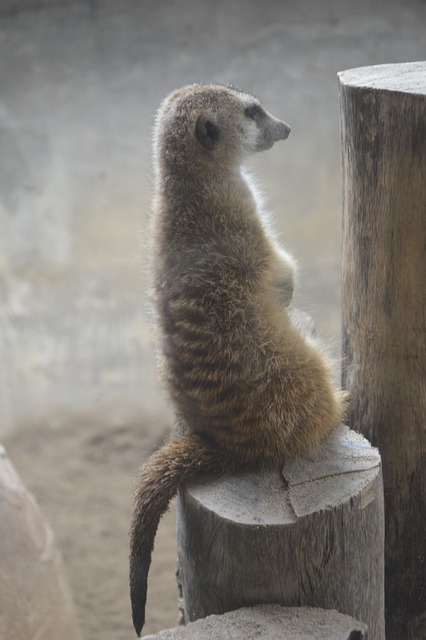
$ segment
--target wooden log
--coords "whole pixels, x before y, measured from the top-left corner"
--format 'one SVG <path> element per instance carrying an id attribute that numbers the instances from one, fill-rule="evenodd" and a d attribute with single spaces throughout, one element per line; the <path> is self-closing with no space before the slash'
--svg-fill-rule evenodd
<path id="1" fill-rule="evenodd" d="M 343 328 L 344 386 L 351 392 L 353 403 L 351 426 L 365 435 L 378 447 L 382 456 L 386 521 L 385 568 L 386 634 L 388 640 L 424 640 L 426 636 L 426 538 L 425 527 L 426 505 L 426 62 L 370 67 L 346 71 L 340 74 L 343 177 L 344 183 L 343 245 Z"/>
<path id="2" fill-rule="evenodd" d="M 383 599 L 383 506 L 380 455 L 363 437 L 343 426 L 331 433 L 321 448 L 308 457 L 285 464 L 282 470 L 242 474 L 193 484 L 181 490 L 178 499 L 178 551 L 184 598 L 185 620 L 192 621 L 213 613 L 221 613 L 245 606 L 264 603 L 278 603 L 288 606 L 307 606 L 336 609 L 368 624 L 370 640 L 384 640 Z"/>
<path id="3" fill-rule="evenodd" d="M 334 611 L 303 607 L 293 608 L 286 608 L 275 605 L 265 605 L 249 608 L 244 608 L 221 615 L 213 615 L 183 627 L 164 630 L 156 634 L 147 636 L 145 640 L 218 640 L 243 638 L 247 640 L 367 640 L 366 626 L 350 617 Z"/>

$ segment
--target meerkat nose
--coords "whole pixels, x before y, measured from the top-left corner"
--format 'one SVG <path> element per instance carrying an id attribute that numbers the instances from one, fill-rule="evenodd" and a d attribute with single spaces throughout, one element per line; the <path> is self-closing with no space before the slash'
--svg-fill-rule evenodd
<path id="1" fill-rule="evenodd" d="M 284 140 L 287 139 L 291 131 L 291 130 L 290 126 L 283 122 L 280 122 L 280 126 L 279 131 L 280 135 L 280 139 Z"/>

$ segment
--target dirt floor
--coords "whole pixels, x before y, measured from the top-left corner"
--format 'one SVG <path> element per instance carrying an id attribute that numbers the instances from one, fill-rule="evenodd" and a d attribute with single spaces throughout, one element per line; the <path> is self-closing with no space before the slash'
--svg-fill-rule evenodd
<path id="1" fill-rule="evenodd" d="M 139 425 L 124 425 L 108 430 L 96 423 L 76 425 L 68 429 L 33 429 L 13 434 L 3 441 L 12 462 L 23 480 L 36 497 L 56 536 L 58 546 L 62 552 L 75 600 L 84 640 L 128 640 L 135 637 L 131 621 L 127 579 L 128 573 L 128 526 L 132 501 L 133 481 L 143 460 L 167 432 L 168 425 L 142 419 Z M 175 512 L 173 505 L 160 524 L 150 579 L 145 633 L 152 632 L 175 625 L 177 618 L 177 594 L 174 574 L 176 565 Z"/>

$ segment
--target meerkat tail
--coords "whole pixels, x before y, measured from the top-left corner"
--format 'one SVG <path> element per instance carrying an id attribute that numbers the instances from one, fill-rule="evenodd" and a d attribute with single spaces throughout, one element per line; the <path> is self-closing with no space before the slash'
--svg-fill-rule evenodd
<path id="1" fill-rule="evenodd" d="M 137 635 L 140 636 L 145 620 L 145 609 L 147 590 L 147 579 L 155 537 L 159 522 L 182 483 L 196 477 L 200 473 L 218 473 L 218 468 L 224 470 L 225 465 L 221 455 L 210 447 L 205 440 L 195 435 L 173 436 L 161 449 L 153 454 L 144 466 L 138 478 L 135 494 L 135 503 L 130 532 L 130 590 L 133 622 Z"/>

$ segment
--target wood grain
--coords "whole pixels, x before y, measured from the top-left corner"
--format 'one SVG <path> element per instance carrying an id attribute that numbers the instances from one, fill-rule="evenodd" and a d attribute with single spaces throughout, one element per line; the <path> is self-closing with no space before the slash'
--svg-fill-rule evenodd
<path id="1" fill-rule="evenodd" d="M 343 176 L 344 184 L 343 241 L 343 329 L 344 385 L 351 393 L 353 400 L 352 427 L 366 435 L 382 454 L 386 521 L 385 565 L 386 569 L 386 633 L 388 640 L 424 640 L 426 633 L 426 544 L 425 526 L 426 506 L 426 62 L 398 65 L 386 65 L 348 71 L 340 74 Z"/>
<path id="2" fill-rule="evenodd" d="M 336 609 L 368 624 L 371 640 L 384 640 L 383 601 L 383 505 L 380 455 L 363 437 L 342 426 L 330 435 L 321 448 L 310 456 L 284 465 L 283 469 L 229 476 L 191 485 L 181 491 L 178 500 L 178 551 L 182 577 L 186 620 L 191 621 L 213 613 L 221 613 L 244 606 L 265 603 L 279 603 L 288 606 L 309 606 Z"/>

